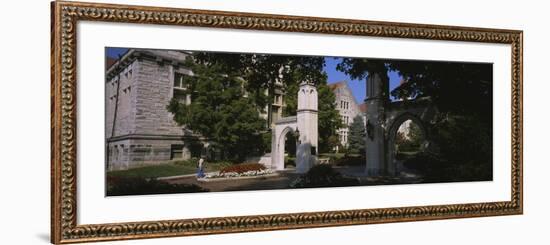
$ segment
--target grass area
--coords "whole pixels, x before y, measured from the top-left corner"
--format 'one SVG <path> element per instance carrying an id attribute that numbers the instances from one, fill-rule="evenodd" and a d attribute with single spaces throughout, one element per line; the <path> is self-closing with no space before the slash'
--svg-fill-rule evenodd
<path id="1" fill-rule="evenodd" d="M 294 167 L 296 166 L 295 160 L 296 162 L 296 158 L 295 156 L 289 157 L 291 156 L 285 156 L 285 168 Z"/>
<path id="2" fill-rule="evenodd" d="M 320 153 L 319 156 L 321 158 L 329 158 L 333 160 L 339 159 L 345 156 L 345 154 L 343 153 Z"/>
<path id="3" fill-rule="evenodd" d="M 195 160 L 189 160 L 185 161 L 179 161 L 163 163 L 156 165 L 147 166 L 141 167 L 125 170 L 118 170 L 106 172 L 108 177 L 120 177 L 133 178 L 137 177 L 142 178 L 152 178 L 172 176 L 181 175 L 192 174 L 196 173 L 197 169 L 196 167 L 197 161 Z M 228 162 L 206 162 L 206 172 L 218 171 L 232 164 Z"/>
<path id="4" fill-rule="evenodd" d="M 320 155 L 319 153 L 319 158 L 329 158 L 330 164 L 341 166 L 351 166 L 364 165 L 365 163 L 365 156 L 361 154 L 357 154 L 351 153 L 347 154 L 343 153 L 321 153 Z"/>
<path id="5" fill-rule="evenodd" d="M 419 153 L 419 151 L 401 151 L 397 153 L 395 157 L 398 160 L 405 160 L 413 158 L 415 155 Z"/>
<path id="6" fill-rule="evenodd" d="M 186 193 L 203 192 L 208 192 L 209 190 L 201 187 L 195 184 L 172 184 L 161 181 L 155 179 L 133 178 L 112 178 L 107 188 L 107 196 L 139 195 L 152 194 Z"/>

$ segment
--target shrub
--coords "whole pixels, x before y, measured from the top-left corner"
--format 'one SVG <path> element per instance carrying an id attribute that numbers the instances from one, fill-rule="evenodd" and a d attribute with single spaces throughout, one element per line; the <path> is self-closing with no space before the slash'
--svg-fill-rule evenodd
<path id="1" fill-rule="evenodd" d="M 314 165 L 306 174 L 299 177 L 295 181 L 291 183 L 290 187 L 299 188 L 324 187 L 332 187 L 351 186 L 355 186 L 360 184 L 358 180 L 351 178 L 347 178 L 343 176 L 338 172 L 333 169 L 330 165 Z"/>
<path id="2" fill-rule="evenodd" d="M 462 181 L 471 181 L 492 180 L 492 166 L 485 164 L 480 164 L 476 161 L 468 161 L 464 160 L 456 161 L 450 161 L 443 158 L 439 155 L 430 153 L 422 152 L 403 162 L 405 167 L 416 170 L 423 176 L 425 182 L 439 182 Z"/>
<path id="3" fill-rule="evenodd" d="M 231 172 L 240 174 L 251 171 L 259 171 L 267 169 L 262 164 L 256 163 L 247 163 L 245 164 L 239 164 L 233 165 L 223 168 L 220 172 L 220 174 L 229 173 Z"/>
<path id="4" fill-rule="evenodd" d="M 294 166 L 296 166 L 295 159 L 296 161 L 295 157 L 288 157 L 286 158 L 285 159 L 285 168 L 289 167 L 290 166 L 296 167 Z"/>
<path id="5" fill-rule="evenodd" d="M 334 163 L 339 166 L 364 166 L 366 163 L 366 157 L 363 155 L 361 155 L 355 156 L 348 155 L 343 157 L 334 159 Z"/>
<path id="6" fill-rule="evenodd" d="M 136 195 L 151 194 L 161 194 L 182 193 L 205 192 L 210 191 L 194 184 L 172 184 L 157 180 L 158 179 L 150 179 L 130 177 L 107 177 L 107 195 L 110 196 Z"/>

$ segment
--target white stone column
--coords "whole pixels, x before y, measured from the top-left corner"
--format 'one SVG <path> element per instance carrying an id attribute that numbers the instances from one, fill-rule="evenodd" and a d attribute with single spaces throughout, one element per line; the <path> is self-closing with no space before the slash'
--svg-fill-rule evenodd
<path id="1" fill-rule="evenodd" d="M 317 162 L 318 144 L 318 104 L 317 91 L 315 86 L 309 83 L 301 83 L 298 93 L 297 118 L 297 128 L 299 135 L 299 139 L 296 156 L 296 171 L 299 173 L 305 173 Z"/>

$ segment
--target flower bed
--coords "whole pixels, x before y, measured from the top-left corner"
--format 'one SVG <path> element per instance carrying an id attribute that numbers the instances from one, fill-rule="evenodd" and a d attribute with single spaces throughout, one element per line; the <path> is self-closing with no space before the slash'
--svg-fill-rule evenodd
<path id="1" fill-rule="evenodd" d="M 223 168 L 220 172 L 220 174 L 228 173 L 232 173 L 231 172 L 240 174 L 251 171 L 259 171 L 267 169 L 262 164 L 256 163 L 248 163 L 246 164 L 239 164 L 233 165 Z"/>
<path id="2" fill-rule="evenodd" d="M 254 176 L 258 176 L 265 175 L 273 173 L 273 171 L 260 164 L 256 163 L 250 163 L 248 164 L 240 164 L 229 166 L 223 169 L 219 172 L 214 174 L 207 174 L 204 178 L 226 178 L 237 177 Z"/>

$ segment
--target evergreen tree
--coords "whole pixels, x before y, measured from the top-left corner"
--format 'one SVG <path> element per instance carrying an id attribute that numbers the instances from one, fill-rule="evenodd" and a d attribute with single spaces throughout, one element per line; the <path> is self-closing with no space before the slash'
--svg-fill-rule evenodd
<path id="1" fill-rule="evenodd" d="M 364 153 L 365 151 L 366 139 L 366 133 L 365 124 L 362 116 L 360 115 L 356 115 L 358 116 L 354 117 L 352 122 L 350 126 L 349 127 L 349 151 L 352 153 Z"/>

